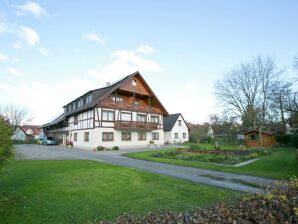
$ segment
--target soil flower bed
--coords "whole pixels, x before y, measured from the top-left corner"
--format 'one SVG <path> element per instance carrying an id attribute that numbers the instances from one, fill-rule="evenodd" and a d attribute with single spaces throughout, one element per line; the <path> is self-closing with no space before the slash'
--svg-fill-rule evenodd
<path id="1" fill-rule="evenodd" d="M 194 149 L 195 148 L 183 149 L 179 148 L 174 150 L 162 152 L 156 152 L 151 154 L 152 157 L 158 157 L 172 159 L 183 160 L 203 162 L 214 163 L 228 165 L 233 165 L 253 159 L 258 158 L 264 156 L 270 155 L 272 151 L 270 150 L 260 150 L 256 149 L 248 150 L 216 150 Z"/>

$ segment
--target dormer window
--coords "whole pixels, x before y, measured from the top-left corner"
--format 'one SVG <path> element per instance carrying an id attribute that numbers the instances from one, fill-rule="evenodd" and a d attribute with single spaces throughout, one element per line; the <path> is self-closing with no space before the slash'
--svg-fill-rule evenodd
<path id="1" fill-rule="evenodd" d="M 81 98 L 80 100 L 79 98 L 78 104 L 78 108 L 83 106 L 83 98 Z"/>
<path id="2" fill-rule="evenodd" d="M 88 95 L 86 98 L 86 104 L 90 104 L 92 100 L 92 95 Z"/>

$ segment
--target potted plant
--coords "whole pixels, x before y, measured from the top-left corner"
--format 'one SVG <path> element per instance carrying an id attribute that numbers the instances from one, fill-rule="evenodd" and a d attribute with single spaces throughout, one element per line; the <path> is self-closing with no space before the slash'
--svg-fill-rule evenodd
<path id="1" fill-rule="evenodd" d="M 150 149 L 151 148 L 155 147 L 155 144 L 153 140 L 150 140 L 149 145 Z"/>

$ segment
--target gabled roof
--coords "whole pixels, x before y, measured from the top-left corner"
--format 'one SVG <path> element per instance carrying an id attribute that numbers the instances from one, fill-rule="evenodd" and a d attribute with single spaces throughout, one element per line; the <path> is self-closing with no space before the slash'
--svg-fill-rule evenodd
<path id="1" fill-rule="evenodd" d="M 165 115 L 168 115 L 168 112 L 159 100 L 150 87 L 146 82 L 139 72 L 140 71 L 137 71 L 133 73 L 108 86 L 105 87 L 92 90 L 89 91 L 62 107 L 65 107 L 78 100 L 81 98 L 91 94 L 92 95 L 92 99 L 91 103 L 83 105 L 83 106 L 72 111 L 65 113 L 64 113 L 49 123 L 43 125 L 43 127 L 49 126 L 57 123 L 61 121 L 67 117 L 77 113 L 91 109 L 98 105 L 100 101 L 104 99 L 111 94 L 121 86 L 127 82 L 132 81 L 133 77 L 138 76 L 151 93 L 158 103 L 163 110 Z"/>
<path id="2" fill-rule="evenodd" d="M 164 117 L 163 122 L 163 127 L 164 131 L 171 131 L 179 117 L 180 116 L 181 116 L 185 123 L 186 125 L 186 123 L 181 113 L 175 113 L 177 114 L 172 114 L 166 117 Z"/>
<path id="3" fill-rule="evenodd" d="M 257 129 L 252 129 L 254 130 L 250 130 L 244 133 L 245 135 L 253 132 L 259 132 L 259 130 Z M 260 132 L 268 135 L 272 135 L 274 134 L 268 131 L 263 131 L 263 130 Z"/>
<path id="4" fill-rule="evenodd" d="M 27 134 L 26 132 L 30 129 L 31 129 L 33 133 L 31 134 L 34 135 L 39 135 L 41 131 L 41 127 L 38 125 L 25 125 L 23 126 L 19 126 L 20 129 L 26 134 Z"/>
<path id="5" fill-rule="evenodd" d="M 65 112 L 65 116 L 69 116 L 76 113 L 90 109 L 97 105 L 101 100 L 108 96 L 122 85 L 127 82 L 132 80 L 131 79 L 135 76 L 139 76 L 139 77 L 150 91 L 152 94 L 156 99 L 164 111 L 166 115 L 169 115 L 167 111 L 161 103 L 150 87 L 138 71 L 135 72 L 117 81 L 109 86 L 92 90 L 82 95 L 64 106 L 65 107 L 79 99 L 86 96 L 90 94 L 92 95 L 92 99 L 91 103 L 85 105 L 73 111 L 66 113 Z"/>

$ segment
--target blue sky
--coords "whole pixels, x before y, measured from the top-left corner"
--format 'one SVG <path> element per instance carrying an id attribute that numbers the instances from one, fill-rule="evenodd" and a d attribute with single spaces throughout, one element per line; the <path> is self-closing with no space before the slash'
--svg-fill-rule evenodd
<path id="1" fill-rule="evenodd" d="M 237 64 L 259 54 L 274 56 L 279 66 L 286 69 L 285 78 L 291 78 L 295 75 L 291 67 L 294 58 L 298 53 L 298 1 L 166 1 L 58 1 L 16 1 L 0 0 L 0 104 L 12 102 L 23 105 L 31 111 L 34 123 L 41 124 L 60 113 L 67 102 L 93 88 L 104 86 L 107 81 L 112 82 L 138 69 L 170 113 L 182 112 L 186 119 L 193 122 L 207 121 L 209 114 L 220 112 L 213 94 L 215 81 Z"/>

